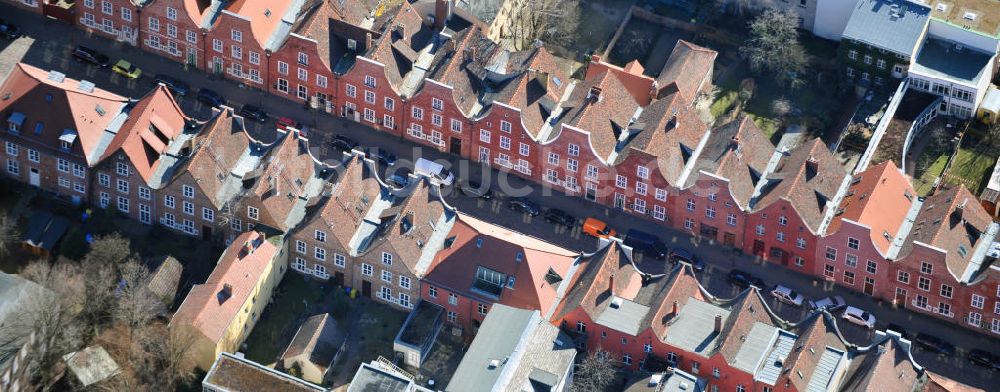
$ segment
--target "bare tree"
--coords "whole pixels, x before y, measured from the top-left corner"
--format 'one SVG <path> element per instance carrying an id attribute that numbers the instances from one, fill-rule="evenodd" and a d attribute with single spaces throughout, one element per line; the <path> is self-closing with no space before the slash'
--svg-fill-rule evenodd
<path id="1" fill-rule="evenodd" d="M 85 305 L 83 311 L 83 316 L 88 326 L 95 328 L 105 322 L 111 314 L 115 301 L 115 289 L 119 281 L 117 277 L 120 267 L 131 257 L 129 240 L 116 234 L 108 236 L 99 237 L 91 243 L 90 249 L 82 261 L 81 265 L 85 288 Z"/>
<path id="2" fill-rule="evenodd" d="M 79 323 L 78 316 L 85 305 L 85 287 L 79 265 L 71 262 L 64 262 L 53 265 L 46 260 L 38 260 L 25 267 L 20 275 L 46 288 L 50 295 L 38 295 L 31 298 L 33 302 L 19 318 L 21 325 L 13 328 L 31 326 L 30 331 L 34 331 L 39 342 L 47 342 L 36 346 L 29 358 L 30 370 L 40 385 L 47 385 L 56 374 L 55 366 L 64 354 L 78 350 L 84 343 L 84 327 Z"/>
<path id="3" fill-rule="evenodd" d="M 770 72 L 778 83 L 794 89 L 801 87 L 805 83 L 801 77 L 807 64 L 807 57 L 804 48 L 799 41 L 798 24 L 798 17 L 792 12 L 770 9 L 765 11 L 753 20 L 750 25 L 750 38 L 741 46 L 740 51 L 755 72 Z"/>
<path id="4" fill-rule="evenodd" d="M 571 390 L 574 392 L 595 391 L 604 391 L 613 384 L 617 376 L 617 367 L 611 358 L 611 354 L 601 348 L 587 355 L 577 367 Z"/>
<path id="5" fill-rule="evenodd" d="M 499 29 L 498 40 L 510 42 L 514 50 L 523 50 L 531 47 L 535 41 L 541 41 L 558 46 L 567 46 L 575 40 L 577 34 L 581 4 L 580 0 L 534 0 L 520 1 L 515 0 L 505 2 L 504 6 L 508 11 L 507 19 L 499 18 L 494 21 L 493 29 Z"/>
<path id="6" fill-rule="evenodd" d="M 112 316 L 115 320 L 124 324 L 130 331 L 146 325 L 156 314 L 163 311 L 163 305 L 148 288 L 152 275 L 147 267 L 132 257 L 121 266 L 119 275 L 120 281 L 115 292 L 116 300 L 112 309 Z"/>
<path id="7" fill-rule="evenodd" d="M 16 220 L 4 213 L 0 213 L 0 257 L 6 256 L 10 251 L 10 246 L 17 242 L 20 238 L 20 234 L 16 224 Z"/>

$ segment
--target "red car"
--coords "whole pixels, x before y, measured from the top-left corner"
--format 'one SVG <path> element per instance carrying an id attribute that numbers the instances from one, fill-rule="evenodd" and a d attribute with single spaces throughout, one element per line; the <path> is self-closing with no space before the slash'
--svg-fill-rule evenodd
<path id="1" fill-rule="evenodd" d="M 283 130 L 290 127 L 300 129 L 298 122 L 290 118 L 286 117 L 280 117 L 277 122 L 277 128 Z"/>

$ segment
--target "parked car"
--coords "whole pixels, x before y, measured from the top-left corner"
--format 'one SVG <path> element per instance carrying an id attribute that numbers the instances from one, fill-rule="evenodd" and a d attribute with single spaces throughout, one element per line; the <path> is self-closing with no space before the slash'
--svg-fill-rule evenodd
<path id="1" fill-rule="evenodd" d="M 577 219 L 564 211 L 556 208 L 551 209 L 547 210 L 544 216 L 544 220 L 549 223 L 560 225 L 567 227 L 572 227 L 576 225 Z"/>
<path id="2" fill-rule="evenodd" d="M 660 239 L 654 235 L 637 229 L 629 229 L 623 242 L 627 246 L 631 247 L 649 257 L 659 260 L 665 260 L 670 250 Z"/>
<path id="3" fill-rule="evenodd" d="M 868 312 L 852 306 L 847 306 L 842 314 L 842 318 L 850 322 L 870 329 L 875 327 L 876 320 L 875 316 Z"/>
<path id="4" fill-rule="evenodd" d="M 790 288 L 780 285 L 776 285 L 771 291 L 771 295 L 779 301 L 788 304 L 796 306 L 800 306 L 803 304 L 804 298 L 801 294 L 795 291 Z"/>
<path id="5" fill-rule="evenodd" d="M 130 79 L 136 79 L 141 76 L 142 72 L 138 67 L 128 61 L 122 59 L 117 62 L 112 68 L 114 72 L 122 75 Z"/>
<path id="6" fill-rule="evenodd" d="M 904 339 L 912 340 L 913 334 L 909 332 L 901 326 L 895 323 L 891 323 L 887 325 L 886 330 L 894 331 L 900 334 Z"/>
<path id="7" fill-rule="evenodd" d="M 278 129 L 284 130 L 290 127 L 293 128 L 300 129 L 300 124 L 296 120 L 286 117 L 279 117 L 277 121 L 276 125 Z"/>
<path id="8" fill-rule="evenodd" d="M 168 75 L 162 74 L 156 74 L 155 81 L 164 85 L 175 95 L 180 96 L 185 96 L 190 90 L 188 84 L 180 80 Z"/>
<path id="9" fill-rule="evenodd" d="M 841 296 L 831 296 L 815 301 L 808 301 L 810 308 L 815 309 L 824 309 L 830 311 L 843 307 L 846 303 Z"/>
<path id="10" fill-rule="evenodd" d="M 397 157 L 390 152 L 384 149 L 376 147 L 374 148 L 369 147 L 365 149 L 365 154 L 369 157 L 377 161 L 382 164 L 387 166 L 391 166 L 395 165 L 397 161 Z"/>
<path id="11" fill-rule="evenodd" d="M 409 183 L 409 177 L 404 173 L 394 173 L 388 177 L 386 181 L 388 184 L 397 188 L 405 188 Z"/>
<path id="12" fill-rule="evenodd" d="M 732 269 L 727 276 L 729 283 L 731 284 L 740 287 L 746 288 L 752 285 L 758 288 L 764 288 L 765 284 L 763 280 L 745 271 L 737 269 Z"/>
<path id="13" fill-rule="evenodd" d="M 414 172 L 436 180 L 443 186 L 449 186 L 453 184 L 454 180 L 454 175 L 440 163 L 423 158 L 418 158 L 414 164 Z"/>
<path id="14" fill-rule="evenodd" d="M 511 210 L 527 214 L 531 216 L 537 216 L 542 212 L 539 206 L 533 202 L 521 197 L 511 199 L 508 203 L 508 206 Z"/>
<path id="15" fill-rule="evenodd" d="M 955 354 L 955 347 L 949 343 L 936 336 L 924 333 L 917 333 L 913 340 L 914 343 L 923 349 L 930 352 L 947 355 L 950 356 Z"/>
<path id="16" fill-rule="evenodd" d="M 267 116 L 266 112 L 262 109 L 254 105 L 244 105 L 239 112 L 240 115 L 246 118 L 253 119 L 263 123 L 267 120 Z"/>
<path id="17" fill-rule="evenodd" d="M 605 222 L 592 217 L 587 217 L 584 222 L 582 229 L 583 233 L 594 237 L 603 238 L 613 237 L 617 235 L 616 231 L 608 226 Z"/>
<path id="18" fill-rule="evenodd" d="M 101 67 L 108 67 L 110 62 L 110 58 L 94 49 L 80 45 L 73 49 L 72 56 L 78 61 L 86 62 Z"/>
<path id="19" fill-rule="evenodd" d="M 970 362 L 976 365 L 995 370 L 1000 370 L 1000 357 L 982 349 L 971 349 L 967 356 Z"/>
<path id="20" fill-rule="evenodd" d="M 343 135 L 335 135 L 331 143 L 333 147 L 346 151 L 350 151 L 358 147 L 359 143 L 348 137 Z"/>
<path id="21" fill-rule="evenodd" d="M 198 93 L 197 99 L 198 101 L 213 107 L 217 107 L 226 104 L 225 99 L 218 93 L 212 90 L 205 88 L 201 88 Z"/>
<path id="22" fill-rule="evenodd" d="M 684 262 L 691 265 L 693 269 L 697 272 L 703 271 L 705 268 L 705 263 L 697 256 L 687 249 L 683 248 L 675 248 L 670 253 L 669 260 L 675 263 L 678 262 Z"/>
<path id="23" fill-rule="evenodd" d="M 484 187 L 478 182 L 470 180 L 466 180 L 461 184 L 459 188 L 462 193 L 467 196 L 472 197 L 487 199 L 491 199 L 493 197 L 493 193 L 491 189 Z"/>
<path id="24" fill-rule="evenodd" d="M 0 23 L 0 37 L 11 39 L 15 39 L 21 37 L 21 29 L 17 26 L 13 24 L 9 23 Z"/>

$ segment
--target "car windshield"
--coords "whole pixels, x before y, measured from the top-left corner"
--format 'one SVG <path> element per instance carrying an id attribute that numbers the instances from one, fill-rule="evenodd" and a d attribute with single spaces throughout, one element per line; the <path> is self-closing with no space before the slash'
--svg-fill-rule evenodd
<path id="1" fill-rule="evenodd" d="M 861 314 L 860 314 L 862 319 L 867 320 L 870 318 L 870 314 L 867 312 L 861 312 Z"/>
<path id="2" fill-rule="evenodd" d="M 799 294 L 792 290 L 789 290 L 789 297 L 795 299 L 793 298 L 797 298 L 799 295 Z"/>

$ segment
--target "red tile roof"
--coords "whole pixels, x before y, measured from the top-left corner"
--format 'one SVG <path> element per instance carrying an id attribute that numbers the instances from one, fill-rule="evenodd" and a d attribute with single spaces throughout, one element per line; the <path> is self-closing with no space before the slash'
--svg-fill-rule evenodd
<path id="1" fill-rule="evenodd" d="M 718 52 L 691 43 L 684 40 L 678 40 L 656 80 L 661 94 L 670 84 L 675 83 L 684 96 L 693 100 L 703 89 L 702 83 L 706 81 L 711 71 Z"/>
<path id="2" fill-rule="evenodd" d="M 171 320 L 171 325 L 187 325 L 195 328 L 211 341 L 218 343 L 243 307 L 253 294 L 262 276 L 269 267 L 278 250 L 272 242 L 266 241 L 262 233 L 251 231 L 238 236 L 220 258 L 215 268 L 204 284 L 195 284 Z M 257 300 L 266 301 L 266 297 Z"/>
<path id="3" fill-rule="evenodd" d="M 308 142 L 297 130 L 286 133 L 268 153 L 263 159 L 263 168 L 250 191 L 251 204 L 261 206 L 261 221 L 281 230 L 288 229 L 286 220 L 299 199 L 306 196 L 306 186 L 316 173 L 316 163 L 308 149 Z M 265 217 L 271 218 L 269 223 Z M 249 175 L 243 179 L 248 180 Z"/>
<path id="4" fill-rule="evenodd" d="M 166 87 L 159 85 L 147 95 L 136 102 L 129 112 L 129 118 L 121 128 L 106 150 L 102 159 L 109 157 L 120 149 L 126 154 L 140 176 L 148 184 L 159 163 L 159 159 L 166 150 L 170 142 L 183 132 L 187 118 Z"/>
<path id="5" fill-rule="evenodd" d="M 224 183 L 241 157 L 247 150 L 251 143 L 251 139 L 243 127 L 242 119 L 237 120 L 231 108 L 225 108 L 214 113 L 214 117 L 205 124 L 201 133 L 193 141 L 192 155 L 173 178 L 180 178 L 182 174 L 187 173 L 195 180 L 203 193 L 207 195 L 218 210 L 228 200 L 218 200 L 219 195 Z"/>
<path id="6" fill-rule="evenodd" d="M 76 130 L 77 138 L 73 146 L 73 151 L 83 156 L 91 166 L 95 165 L 103 155 L 104 150 L 101 141 L 113 120 L 128 102 L 126 98 L 67 77 L 58 73 L 52 73 L 26 64 L 18 63 L 0 87 L 0 116 L 5 122 L 15 111 L 25 116 L 21 131 L 21 137 L 56 150 L 60 148 L 60 137 L 65 130 Z M 44 124 L 40 135 L 35 133 L 38 124 Z"/>
<path id="7" fill-rule="evenodd" d="M 845 218 L 871 228 L 871 241 L 883 255 L 887 253 L 913 203 L 915 192 L 906 176 L 892 161 L 888 160 L 878 165 L 870 167 L 863 172 L 856 175 L 838 210 L 838 214 L 831 223 L 827 233 L 835 233 Z"/>
<path id="8" fill-rule="evenodd" d="M 674 186 L 679 186 L 678 181 L 688 160 L 697 148 L 702 138 L 708 131 L 708 126 L 700 120 L 694 108 L 676 92 L 675 92 L 653 102 L 644 109 L 635 124 L 630 128 L 630 132 L 640 132 L 630 140 L 616 160 L 621 163 L 633 149 L 645 152 L 656 158 L 657 168 L 668 182 Z"/>
<path id="9" fill-rule="evenodd" d="M 961 279 L 968 268 L 975 250 L 992 220 L 990 216 L 978 202 L 976 197 L 963 186 L 940 189 L 934 194 L 926 198 L 900 253 L 900 258 L 906 257 L 912 249 L 915 241 L 930 245 L 946 252 L 945 259 L 949 270 L 956 279 Z M 913 264 L 918 260 L 911 260 Z"/>
<path id="10" fill-rule="evenodd" d="M 367 4 L 359 0 L 345 0 L 341 1 L 321 0 L 304 10 L 292 30 L 298 34 L 316 41 L 316 49 L 321 59 L 328 69 L 333 70 L 342 55 L 347 51 L 346 40 L 350 35 L 346 34 L 335 23 L 343 23 L 360 29 L 364 19 L 368 17 L 371 11 Z M 373 40 L 380 38 L 378 33 L 372 32 Z M 359 41 L 357 44 L 359 49 L 363 48 L 364 43 Z"/>
<path id="11" fill-rule="evenodd" d="M 346 165 L 333 188 L 331 194 L 323 204 L 319 213 L 312 215 L 311 220 L 322 220 L 322 226 L 329 229 L 334 240 L 340 243 L 341 247 L 346 250 L 350 249 L 349 245 L 352 239 L 373 202 L 378 198 L 381 188 L 377 180 L 372 176 L 368 174 L 367 164 L 359 157 L 353 157 Z"/>
<path id="12" fill-rule="evenodd" d="M 867 351 L 859 354 L 853 358 L 850 364 L 849 375 L 844 381 L 840 389 L 844 391 L 873 392 L 911 392 L 915 390 L 921 390 L 925 381 L 922 376 L 923 368 L 918 369 L 909 352 L 909 348 L 904 346 L 894 338 L 888 337 L 875 344 Z"/>
<path id="13" fill-rule="evenodd" d="M 514 289 L 504 289 L 499 296 L 499 303 L 518 308 L 540 310 L 544 315 L 552 306 L 561 280 L 552 279 L 556 276 L 564 279 L 574 261 L 580 254 L 533 237 L 460 213 L 446 240 L 450 244 L 436 254 L 434 269 L 425 277 L 428 282 L 462 292 L 471 297 L 483 297 L 471 289 L 479 266 L 516 278 Z"/>
<path id="14" fill-rule="evenodd" d="M 379 249 L 381 245 L 386 245 L 401 258 L 402 263 L 407 266 L 410 272 L 419 276 L 427 271 L 418 271 L 417 265 L 423 254 L 424 245 L 429 244 L 431 235 L 435 232 L 435 227 L 442 215 L 446 213 L 446 207 L 441 201 L 437 189 L 432 191 L 431 187 L 438 187 L 432 184 L 423 176 L 416 183 L 405 190 L 406 194 L 397 195 L 397 202 L 391 207 L 382 212 L 382 219 L 388 222 L 379 232 L 377 237 L 367 249 L 362 250 L 363 254 Z"/>
<path id="15" fill-rule="evenodd" d="M 233 13 L 249 20 L 253 37 L 258 43 L 261 48 L 266 48 L 269 41 L 280 25 L 285 15 L 297 2 L 293 0 L 269 0 L 265 1 L 253 0 L 232 0 L 225 5 L 225 10 Z"/>
<path id="16" fill-rule="evenodd" d="M 732 121 L 713 130 L 701 152 L 685 186 L 691 186 L 701 177 L 699 172 L 703 171 L 729 180 L 729 192 L 741 209 L 746 210 L 760 178 L 764 174 L 774 147 L 749 116 L 743 116 L 742 118 Z"/>
<path id="17" fill-rule="evenodd" d="M 816 138 L 792 150 L 788 156 L 783 157 L 774 172 L 767 176 L 768 182 L 754 207 L 754 211 L 763 209 L 780 199 L 788 201 L 809 229 L 814 233 L 818 231 L 827 209 L 837 207 L 829 203 L 834 198 L 846 175 L 846 170 L 820 139 Z"/>
<path id="18" fill-rule="evenodd" d="M 651 103 L 656 94 L 654 90 L 654 78 L 644 74 L 644 68 L 637 60 L 633 60 L 624 67 L 620 67 L 604 61 L 597 55 L 593 55 L 591 61 L 588 65 L 585 79 L 590 79 L 605 72 L 611 72 L 615 74 L 640 106 L 645 106 Z"/>
<path id="19" fill-rule="evenodd" d="M 399 93 L 404 76 L 410 71 L 419 51 L 429 42 L 428 32 L 421 33 L 423 26 L 423 20 L 415 8 L 408 1 L 403 1 L 400 6 L 396 8 L 388 24 L 387 29 L 366 56 L 385 65 L 385 75 L 394 91 Z"/>
<path id="20" fill-rule="evenodd" d="M 579 83 L 574 88 L 569 99 L 563 105 L 564 111 L 560 117 L 560 123 L 578 128 L 590 133 L 590 141 L 597 155 L 606 160 L 615 149 L 619 135 L 628 127 L 631 119 L 639 107 L 628 91 L 615 75 L 610 72 L 605 72 L 585 81 Z M 562 129 L 558 123 L 549 140 L 555 139 Z"/>

